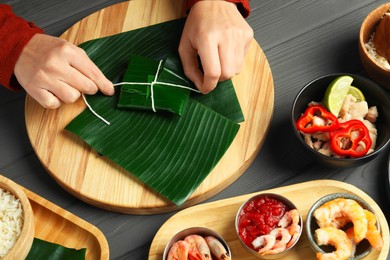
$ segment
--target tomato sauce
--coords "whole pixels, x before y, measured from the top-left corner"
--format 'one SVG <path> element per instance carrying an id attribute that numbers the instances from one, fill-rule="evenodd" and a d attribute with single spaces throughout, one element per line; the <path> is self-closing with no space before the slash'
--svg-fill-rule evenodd
<path id="1" fill-rule="evenodd" d="M 272 230 L 277 227 L 279 221 L 283 216 L 286 211 L 290 210 L 286 204 L 281 201 L 270 196 L 265 195 L 256 198 L 247 203 L 242 209 L 239 215 L 238 224 L 239 235 L 244 243 L 249 247 L 254 249 L 251 242 L 259 236 L 268 234 Z"/>

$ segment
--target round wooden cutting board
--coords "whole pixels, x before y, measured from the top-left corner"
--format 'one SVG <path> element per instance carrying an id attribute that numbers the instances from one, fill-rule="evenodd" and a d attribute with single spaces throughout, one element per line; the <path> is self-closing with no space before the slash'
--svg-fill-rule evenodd
<path id="1" fill-rule="evenodd" d="M 73 104 L 66 104 L 55 110 L 45 109 L 29 96 L 26 99 L 25 113 L 27 130 L 32 145 L 38 157 L 51 176 L 66 190 L 83 201 L 108 210 L 131 214 L 150 214 L 173 211 L 178 209 L 178 207 L 139 181 L 133 176 L 106 158 L 100 156 L 79 138 L 63 128 L 85 109 L 85 105 L 81 99 Z M 214 195 L 224 189 L 242 175 L 255 158 L 263 143 L 267 133 L 273 113 L 274 99 L 274 90 L 272 74 L 267 59 L 257 42 L 253 40 L 245 60 L 243 71 L 232 79 L 245 117 L 245 122 L 241 124 L 240 130 L 231 146 L 215 168 L 186 202 L 180 207 L 187 207 L 200 202 Z M 81 20 L 64 33 L 61 37 L 77 45 L 85 41 L 183 17 L 185 13 L 184 6 L 178 4 L 178 0 L 156 0 L 150 1 L 134 0 L 103 9 Z"/>

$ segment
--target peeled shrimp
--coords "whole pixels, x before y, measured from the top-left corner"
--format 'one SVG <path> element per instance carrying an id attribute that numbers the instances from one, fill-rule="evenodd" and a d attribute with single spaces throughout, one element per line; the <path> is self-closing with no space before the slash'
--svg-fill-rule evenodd
<path id="1" fill-rule="evenodd" d="M 267 235 L 263 235 L 258 237 L 254 240 L 253 239 L 252 244 L 256 250 L 259 248 L 258 253 L 262 254 L 263 253 L 267 251 L 272 249 L 275 243 L 276 239 L 276 237 L 272 235 L 268 234 Z"/>
<path id="2" fill-rule="evenodd" d="M 215 256 L 217 260 L 229 260 L 231 259 L 227 252 L 225 248 L 220 241 L 216 238 L 212 236 L 208 236 L 204 238 L 206 239 L 205 240 L 210 249 L 211 253 Z"/>
<path id="3" fill-rule="evenodd" d="M 353 227 L 349 227 L 351 228 L 348 228 L 345 232 L 348 238 L 352 243 L 351 257 L 353 257 L 355 255 L 357 243 L 355 243 L 354 238 L 354 231 Z"/>
<path id="4" fill-rule="evenodd" d="M 169 251 L 167 259 L 170 260 L 187 260 L 188 258 L 189 247 L 188 243 L 182 240 L 179 240 L 173 244 Z"/>
<path id="5" fill-rule="evenodd" d="M 300 219 L 299 213 L 297 209 L 293 209 L 285 213 L 278 223 L 278 226 L 284 228 L 285 228 L 291 224 L 298 224 Z"/>
<path id="6" fill-rule="evenodd" d="M 318 253 L 316 254 L 318 260 L 337 259 L 341 260 L 346 259 L 352 256 L 352 246 L 353 248 L 352 242 L 347 236 L 345 232 L 339 229 L 328 226 L 330 227 L 320 228 L 315 231 L 315 237 L 318 245 L 330 245 L 335 246 L 336 250 L 330 253 L 324 253 L 326 254 Z"/>
<path id="7" fill-rule="evenodd" d="M 274 228 L 269 234 L 270 236 L 274 236 L 276 241 L 271 250 L 268 250 L 262 253 L 262 255 L 266 255 L 275 254 L 282 252 L 286 249 L 287 243 L 291 240 L 291 236 L 287 229 L 285 228 Z"/>
<path id="8" fill-rule="evenodd" d="M 189 255 L 191 259 L 202 260 L 206 260 L 211 259 L 210 250 L 205 240 L 202 236 L 196 235 L 190 235 L 186 237 L 185 237 L 184 241 L 188 243 L 189 247 L 189 250 L 188 255 Z"/>
<path id="9" fill-rule="evenodd" d="M 276 240 L 275 245 L 274 243 L 273 249 L 281 247 L 283 247 L 285 248 L 287 244 L 291 239 L 291 235 L 290 234 L 286 228 L 274 228 L 269 234 L 273 236 L 275 236 Z"/>
<path id="10" fill-rule="evenodd" d="M 297 240 L 299 238 L 299 234 L 301 230 L 301 226 L 298 224 L 294 224 L 294 223 L 287 227 L 288 232 L 290 233 L 291 237 L 290 241 L 287 243 L 286 248 L 290 248 Z"/>
<path id="11" fill-rule="evenodd" d="M 313 214 L 317 221 L 317 224 L 321 227 L 328 227 L 330 226 L 338 228 L 339 222 L 341 219 L 345 218 L 352 222 L 354 227 L 355 239 L 356 244 L 366 237 L 367 229 L 367 219 L 363 209 L 357 202 L 351 199 L 338 198 L 331 201 L 325 203 L 321 206 L 315 210 Z"/>
<path id="12" fill-rule="evenodd" d="M 298 238 L 300 232 L 301 226 L 299 225 L 300 217 L 299 213 L 297 209 L 293 209 L 285 213 L 278 223 L 278 227 L 286 228 L 289 233 L 291 237 L 290 241 L 287 243 L 286 248 L 288 248 L 292 246 Z"/>
<path id="13" fill-rule="evenodd" d="M 367 241 L 368 240 L 372 247 L 378 250 L 379 250 L 382 248 L 383 244 L 383 240 L 381 235 L 376 226 L 376 219 L 375 215 L 371 212 L 367 210 L 364 210 L 366 217 L 368 221 L 368 228 L 366 236 Z"/>

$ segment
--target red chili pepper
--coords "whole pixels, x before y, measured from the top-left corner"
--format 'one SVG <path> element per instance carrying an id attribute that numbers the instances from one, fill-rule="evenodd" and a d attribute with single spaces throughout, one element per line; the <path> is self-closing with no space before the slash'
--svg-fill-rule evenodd
<path id="1" fill-rule="evenodd" d="M 369 131 L 362 121 L 358 120 L 350 120 L 339 124 L 339 129 L 330 133 L 331 141 L 331 148 L 335 154 L 342 156 L 347 156 L 355 158 L 360 157 L 366 155 L 372 144 L 372 141 L 370 137 Z M 362 141 L 365 145 L 364 149 L 360 149 L 363 147 L 358 144 Z"/>
<path id="2" fill-rule="evenodd" d="M 297 129 L 301 132 L 311 134 L 317 132 L 327 132 L 335 130 L 339 128 L 339 123 L 337 117 L 328 111 L 323 106 L 319 105 L 314 105 L 308 107 L 305 112 L 298 120 L 296 124 Z M 317 125 L 313 123 L 314 115 L 320 117 L 326 120 L 326 125 Z"/>

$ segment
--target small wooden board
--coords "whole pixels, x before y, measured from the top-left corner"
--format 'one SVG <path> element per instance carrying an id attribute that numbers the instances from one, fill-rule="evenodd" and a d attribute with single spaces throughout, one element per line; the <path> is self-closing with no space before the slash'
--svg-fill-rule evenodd
<path id="1" fill-rule="evenodd" d="M 55 110 L 44 109 L 34 100 L 28 96 L 26 100 L 25 114 L 27 130 L 32 146 L 40 160 L 51 176 L 66 190 L 83 201 L 102 208 L 123 213 L 138 214 L 151 214 L 178 210 L 176 206 L 143 184 L 130 174 L 106 158 L 100 157 L 85 143 L 64 129 L 69 122 L 86 108 L 81 98 L 77 103 L 64 105 L 60 108 Z M 221 191 L 241 176 L 255 158 L 263 143 L 269 127 L 273 112 L 274 98 L 274 90 L 272 74 L 267 59 L 257 42 L 253 41 L 246 57 L 243 71 L 232 79 L 246 120 L 242 125 L 239 132 L 231 146 L 216 167 L 192 195 L 182 207 L 188 207 L 204 200 Z M 171 0 L 156 0 L 150 1 L 134 0 L 106 8 L 91 15 L 77 23 L 64 33 L 62 37 L 76 44 L 96 38 L 110 35 L 182 17 L 185 13 L 183 1 Z"/>
<path id="2" fill-rule="evenodd" d="M 21 187 L 29 199 L 34 213 L 35 229 L 35 237 L 43 240 L 61 245 L 65 247 L 77 249 L 86 248 L 86 259 L 94 260 L 99 259 L 104 260 L 109 259 L 109 248 L 107 240 L 101 231 L 91 224 L 78 217 L 43 198 L 23 187 Z"/>
<path id="3" fill-rule="evenodd" d="M 235 219 L 237 211 L 243 202 L 256 194 L 269 192 L 279 194 L 285 196 L 295 204 L 300 211 L 304 222 L 311 206 L 319 199 L 327 194 L 336 193 L 349 193 L 358 196 L 367 202 L 373 209 L 380 222 L 384 244 L 381 251 L 373 250 L 365 259 L 387 259 L 390 245 L 389 238 L 389 226 L 383 213 L 377 204 L 365 193 L 356 187 L 352 185 L 337 181 L 331 180 L 317 180 L 299 184 L 277 188 L 256 193 L 236 197 L 199 205 L 180 211 L 165 222 L 156 234 L 152 242 L 149 254 L 149 260 L 161 260 L 166 245 L 175 234 L 184 229 L 192 227 L 204 227 L 212 229 L 222 236 L 229 246 L 232 254 L 232 259 L 236 260 L 253 259 L 254 257 L 241 244 L 235 230 Z M 293 260 L 310 259 L 316 259 L 315 254 L 312 250 L 305 234 L 305 229 L 294 249 L 287 255 L 283 256 L 283 259 Z"/>

